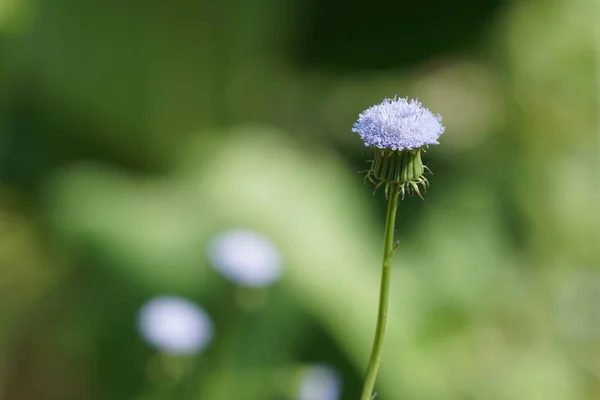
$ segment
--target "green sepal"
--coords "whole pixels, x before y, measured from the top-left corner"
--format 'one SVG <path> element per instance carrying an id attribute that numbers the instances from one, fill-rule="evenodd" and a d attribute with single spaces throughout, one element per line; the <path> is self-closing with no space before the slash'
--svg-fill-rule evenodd
<path id="1" fill-rule="evenodd" d="M 388 198 L 390 185 L 397 184 L 403 199 L 406 193 L 409 195 L 416 194 L 421 198 L 423 198 L 418 185 L 420 184 L 424 190 L 429 184 L 427 180 L 424 176 L 425 171 L 430 169 L 423 165 L 421 157 L 421 148 L 409 150 L 394 150 L 375 148 L 375 153 L 374 158 L 371 163 L 371 167 L 368 171 L 365 180 L 368 180 L 375 185 L 374 193 L 384 185 L 386 198 Z"/>

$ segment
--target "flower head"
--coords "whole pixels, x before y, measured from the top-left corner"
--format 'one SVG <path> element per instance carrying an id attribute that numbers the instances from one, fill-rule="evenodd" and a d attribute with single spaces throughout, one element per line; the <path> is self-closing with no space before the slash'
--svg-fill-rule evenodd
<path id="1" fill-rule="evenodd" d="M 213 336 L 213 325 L 212 321 L 204 309 L 190 300 L 175 296 L 158 296 L 147 301 L 140 310 L 138 316 L 138 328 L 144 339 L 160 351 L 175 355 L 183 355 L 199 353 L 209 345 Z"/>
<path id="2" fill-rule="evenodd" d="M 283 260 L 278 248 L 266 237 L 257 232 L 247 229 L 234 229 L 220 233 L 211 241 L 209 249 L 209 256 L 212 266 L 234 283 L 246 287 L 267 287 L 280 279 L 283 272 Z"/>
<path id="3" fill-rule="evenodd" d="M 322 365 L 317 365 L 309 368 L 306 372 L 301 382 L 300 389 L 297 399 L 300 400 L 313 400 L 317 399 L 322 400 L 340 400 L 342 389 L 342 383 L 341 378 L 337 371 L 330 366 Z"/>
<path id="4" fill-rule="evenodd" d="M 433 114 L 418 101 L 394 97 L 393 99 L 385 98 L 382 103 L 373 106 L 360 114 L 358 120 L 354 125 L 352 131 L 360 135 L 366 146 L 398 151 L 416 149 L 428 145 L 438 144 L 438 139 L 446 128 L 441 124 L 442 118 L 439 114 Z"/>

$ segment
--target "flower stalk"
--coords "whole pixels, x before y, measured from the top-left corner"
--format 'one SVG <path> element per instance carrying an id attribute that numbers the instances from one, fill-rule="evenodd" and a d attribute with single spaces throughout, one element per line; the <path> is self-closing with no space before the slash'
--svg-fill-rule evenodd
<path id="1" fill-rule="evenodd" d="M 378 371 L 381 360 L 383 347 L 383 342 L 387 319 L 390 287 L 391 265 L 392 257 L 397 245 L 394 244 L 394 233 L 397 208 L 401 191 L 399 183 L 391 183 L 388 192 L 389 194 L 385 228 L 382 271 L 381 278 L 380 295 L 376 331 L 369 363 L 361 397 L 361 400 L 369 400 L 374 399 L 375 395 L 373 392 Z"/>
<path id="2" fill-rule="evenodd" d="M 362 393 L 361 400 L 373 400 L 376 395 L 374 391 L 375 383 L 382 357 L 383 343 L 388 313 L 392 256 L 397 246 L 394 242 L 394 233 L 396 216 L 399 199 L 414 194 L 423 199 L 419 185 L 425 190 L 430 183 L 423 175 L 428 168 L 422 164 L 421 154 L 428 145 L 436 145 L 445 128 L 441 123 L 442 117 L 429 111 L 418 101 L 394 97 L 363 111 L 351 131 L 358 133 L 366 146 L 374 148 L 375 154 L 365 178 L 375 185 L 375 192 L 381 187 L 385 187 L 385 196 L 388 201 L 385 229 L 379 305 L 375 336 Z"/>

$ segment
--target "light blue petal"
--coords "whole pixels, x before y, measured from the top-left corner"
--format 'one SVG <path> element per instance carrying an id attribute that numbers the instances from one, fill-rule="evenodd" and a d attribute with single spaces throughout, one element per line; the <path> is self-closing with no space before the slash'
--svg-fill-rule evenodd
<path id="1" fill-rule="evenodd" d="M 392 99 L 387 98 L 380 103 L 362 112 L 353 127 L 352 131 L 360 135 L 366 146 L 372 146 L 384 149 L 401 150 L 418 148 L 428 145 L 439 144 L 438 139 L 446 128 L 441 124 L 442 118 L 439 114 L 433 114 L 417 100 L 409 100 L 405 98 L 396 98 Z"/>

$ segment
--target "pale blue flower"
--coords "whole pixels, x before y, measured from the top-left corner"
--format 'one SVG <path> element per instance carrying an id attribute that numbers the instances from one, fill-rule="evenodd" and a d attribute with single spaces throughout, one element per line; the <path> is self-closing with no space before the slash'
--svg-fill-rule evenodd
<path id="1" fill-rule="evenodd" d="M 250 287 L 267 287 L 280 279 L 283 272 L 283 258 L 278 248 L 268 238 L 257 232 L 247 229 L 233 229 L 221 233 L 212 239 L 209 248 L 209 256 L 212 266 L 231 281 L 241 286 Z"/>
<path id="2" fill-rule="evenodd" d="M 366 146 L 395 150 L 407 150 L 414 149 L 429 145 L 439 144 L 438 139 L 446 128 L 441 124 L 442 118 L 439 114 L 433 114 L 418 101 L 395 97 L 391 99 L 387 98 L 380 103 L 362 112 L 353 127 L 352 131 L 360 135 Z"/>
<path id="3" fill-rule="evenodd" d="M 202 351 L 211 343 L 213 336 L 213 323 L 206 311 L 197 304 L 185 298 L 163 295 L 148 300 L 141 308 L 138 315 L 138 326 L 140 333 L 146 341 L 159 350 L 169 354 L 178 355 L 196 354 Z"/>
<path id="4" fill-rule="evenodd" d="M 342 383 L 341 378 L 337 371 L 331 367 L 326 365 L 317 365 L 309 368 L 301 382 L 297 400 L 339 400 L 342 393 Z"/>

